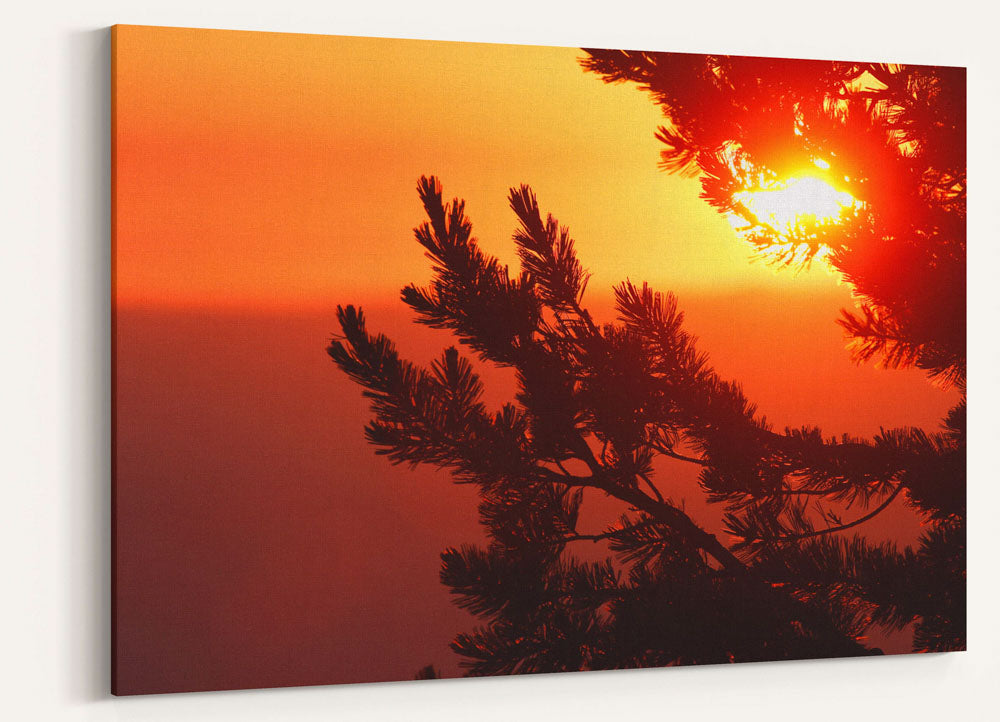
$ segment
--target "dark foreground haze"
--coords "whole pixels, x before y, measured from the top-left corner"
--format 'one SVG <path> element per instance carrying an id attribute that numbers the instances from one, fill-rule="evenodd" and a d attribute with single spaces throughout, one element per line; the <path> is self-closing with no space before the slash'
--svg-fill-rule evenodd
<path id="1" fill-rule="evenodd" d="M 454 634 L 473 625 L 471 617 L 454 606 L 438 580 L 439 554 L 445 547 L 480 540 L 473 488 L 453 485 L 446 473 L 392 466 L 361 437 L 369 412 L 357 386 L 333 368 L 324 350 L 336 324 L 331 311 L 282 309 L 274 311 L 123 309 L 117 313 L 116 538 L 118 684 L 121 693 L 272 686 L 408 679 L 429 662 L 451 677 L 459 673 L 457 658 L 447 647 Z M 779 429 L 786 423 L 819 424 L 826 433 L 872 434 L 881 426 L 916 425 L 933 430 L 955 397 L 930 386 L 919 372 L 883 371 L 851 364 L 833 319 L 848 292 L 841 287 L 797 307 L 774 294 L 679 297 L 688 323 L 720 372 L 743 381 L 747 394 Z M 452 341 L 446 334 L 416 327 L 402 303 L 393 308 L 366 306 L 373 327 L 396 339 L 407 356 L 426 362 Z M 681 469 L 663 489 L 709 530 L 718 533 L 718 511 L 706 507 L 689 469 Z M 872 537 L 911 541 L 919 531 L 915 516 L 899 504 L 862 529 Z M 621 508 L 590 496 L 583 517 L 596 530 Z M 489 404 L 498 405 L 511 396 L 512 380 L 495 372 L 487 374 Z M 887 641 L 885 651 L 907 651 L 908 638 Z M 589 556 L 603 551 L 589 542 L 573 552 Z M 601 288 L 590 292 L 598 309 Z"/>

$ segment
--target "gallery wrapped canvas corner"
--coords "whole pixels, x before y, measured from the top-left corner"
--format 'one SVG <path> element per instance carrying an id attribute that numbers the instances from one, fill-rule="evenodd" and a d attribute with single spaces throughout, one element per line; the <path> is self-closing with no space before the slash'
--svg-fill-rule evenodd
<path id="1" fill-rule="evenodd" d="M 113 32 L 113 686 L 126 694 L 947 652 L 966 648 L 966 109 L 964 68 L 910 65 L 897 58 L 833 61 L 124 26 Z"/>

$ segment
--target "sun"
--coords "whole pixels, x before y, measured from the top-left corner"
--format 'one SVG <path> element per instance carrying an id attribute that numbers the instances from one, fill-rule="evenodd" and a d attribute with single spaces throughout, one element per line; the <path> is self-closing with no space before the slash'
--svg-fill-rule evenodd
<path id="1" fill-rule="evenodd" d="M 733 199 L 746 211 L 729 215 L 730 222 L 738 233 L 756 247 L 758 255 L 781 264 L 807 265 L 814 259 L 826 257 L 832 249 L 820 240 L 823 236 L 823 229 L 846 222 L 857 213 L 862 205 L 851 194 L 834 186 L 827 178 L 830 164 L 818 159 L 813 161 L 816 168 L 779 180 L 773 180 L 733 194 Z"/>
<path id="2" fill-rule="evenodd" d="M 814 225 L 830 225 L 842 222 L 845 212 L 855 207 L 857 202 L 849 193 L 837 189 L 821 177 L 810 175 L 803 175 L 798 177 L 792 177 L 766 190 L 747 190 L 734 194 L 734 199 L 742 203 L 759 222 L 771 227 L 781 235 L 787 237 L 794 234 L 796 229 Z"/>

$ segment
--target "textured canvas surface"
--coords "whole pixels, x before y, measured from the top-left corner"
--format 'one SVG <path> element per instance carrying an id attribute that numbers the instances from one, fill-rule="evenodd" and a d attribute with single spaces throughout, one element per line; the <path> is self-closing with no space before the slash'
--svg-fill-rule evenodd
<path id="1" fill-rule="evenodd" d="M 964 650 L 965 646 L 965 73 L 957 68 L 124 26 L 113 29 L 113 686 L 127 694 Z"/>

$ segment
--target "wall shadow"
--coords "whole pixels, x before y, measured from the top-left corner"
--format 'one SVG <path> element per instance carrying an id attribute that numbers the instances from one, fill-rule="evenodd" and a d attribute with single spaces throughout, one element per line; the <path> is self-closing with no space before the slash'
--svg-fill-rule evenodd
<path id="1" fill-rule="evenodd" d="M 74 357 L 67 367 L 73 377 L 69 424 L 73 430 L 72 473 L 64 480 L 68 488 L 66 517 L 70 520 L 69 568 L 62 570 L 66 576 L 70 613 L 68 691 L 71 701 L 86 702 L 110 697 L 111 581 L 111 339 L 111 113 L 110 28 L 69 33 L 64 46 L 70 86 L 65 90 L 70 109 L 61 129 L 68 152 L 66 158 L 71 201 L 70 236 L 67 240 L 70 284 L 67 316 L 73 320 L 70 332 Z"/>

